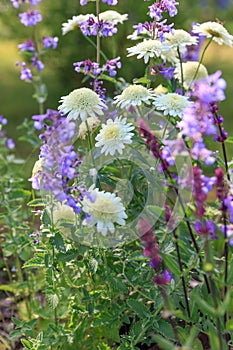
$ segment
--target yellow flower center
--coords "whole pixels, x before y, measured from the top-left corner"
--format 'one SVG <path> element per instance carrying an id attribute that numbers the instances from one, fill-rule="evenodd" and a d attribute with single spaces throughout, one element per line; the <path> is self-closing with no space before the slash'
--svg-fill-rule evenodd
<path id="1" fill-rule="evenodd" d="M 103 131 L 104 137 L 107 141 L 108 140 L 118 139 L 120 135 L 120 131 L 117 125 L 111 125 L 107 126 Z"/>
<path id="2" fill-rule="evenodd" d="M 140 85 L 131 85 L 124 90 L 122 94 L 122 98 L 126 100 L 134 100 L 139 99 L 139 100 L 146 97 L 150 97 L 149 96 L 148 92 L 146 88 Z"/>

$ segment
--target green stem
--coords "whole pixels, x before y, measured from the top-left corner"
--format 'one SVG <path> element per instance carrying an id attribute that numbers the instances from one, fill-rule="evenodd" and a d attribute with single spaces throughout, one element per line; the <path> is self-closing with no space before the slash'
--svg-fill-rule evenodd
<path id="1" fill-rule="evenodd" d="M 88 36 L 84 36 L 84 37 L 95 49 L 96 50 L 97 50 L 97 46 L 96 43 L 91 40 Z M 102 56 L 102 57 L 106 62 L 108 59 L 108 58 L 101 49 L 100 52 L 100 56 Z"/>
<path id="2" fill-rule="evenodd" d="M 99 63 L 100 61 L 100 34 L 98 31 L 96 39 L 96 62 Z M 96 15 L 98 23 L 99 21 L 99 15 L 100 11 L 99 4 L 99 0 L 96 0 Z"/>
<path id="3" fill-rule="evenodd" d="M 174 229 L 173 234 L 175 242 L 176 249 L 178 262 L 179 267 L 180 271 L 180 276 L 182 284 L 185 300 L 186 304 L 186 308 L 189 319 L 191 316 L 191 314 L 189 304 L 187 291 L 184 277 L 183 272 L 183 267 L 181 258 L 180 251 L 178 243 L 178 236 L 175 229 Z"/>
<path id="4" fill-rule="evenodd" d="M 180 64 L 181 77 L 181 81 L 182 95 L 186 94 L 185 93 L 184 86 L 184 76 L 183 67 L 181 54 L 178 46 L 177 50 Z"/>
<path id="5" fill-rule="evenodd" d="M 216 314 L 217 314 L 218 307 L 217 298 L 215 290 L 215 286 L 210 270 L 210 277 L 209 275 L 210 285 L 211 295 L 213 300 L 215 311 L 216 309 Z M 219 350 L 224 350 L 223 347 L 221 331 L 221 326 L 220 319 L 218 315 L 216 315 L 216 324 L 217 331 L 219 342 Z M 209 248 L 209 242 L 208 238 L 206 238 L 205 243 L 206 258 L 206 262 L 212 265 Z"/>
<path id="6" fill-rule="evenodd" d="M 199 69 L 203 61 L 204 57 L 205 54 L 207 49 L 211 43 L 213 39 L 213 37 L 211 37 L 204 49 L 202 53 L 201 58 L 198 65 L 197 69 L 191 82 L 189 86 L 188 91 L 191 87 L 193 82 L 196 78 L 198 74 Z"/>

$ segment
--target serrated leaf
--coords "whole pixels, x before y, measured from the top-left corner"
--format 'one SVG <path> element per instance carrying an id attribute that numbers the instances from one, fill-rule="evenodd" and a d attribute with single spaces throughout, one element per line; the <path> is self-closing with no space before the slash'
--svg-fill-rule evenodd
<path id="1" fill-rule="evenodd" d="M 45 209 L 43 212 L 41 220 L 43 225 L 48 226 L 52 224 L 51 222 L 51 218 L 47 210 Z"/>
<path id="2" fill-rule="evenodd" d="M 55 246 L 57 250 L 63 252 L 64 254 L 65 250 L 66 252 L 65 245 L 62 235 L 60 233 L 56 232 L 54 236 L 50 238 L 50 243 Z"/>
<path id="3" fill-rule="evenodd" d="M 51 294 L 46 294 L 46 298 L 50 307 L 53 309 L 54 309 L 58 306 L 59 302 L 59 296 L 55 293 Z"/>
<path id="4" fill-rule="evenodd" d="M 74 259 L 79 255 L 79 251 L 74 249 L 69 249 L 71 250 L 66 251 L 66 253 L 59 252 L 57 255 L 57 259 L 60 261 L 70 261 Z"/>
<path id="5" fill-rule="evenodd" d="M 145 305 L 141 302 L 136 300 L 128 300 L 127 303 L 130 308 L 141 317 L 144 318 L 146 315 L 146 317 L 150 316 L 150 314 L 148 310 Z"/>
<path id="6" fill-rule="evenodd" d="M 43 267 L 44 265 L 44 257 L 37 257 L 39 256 L 35 257 L 27 261 L 23 266 L 23 268 L 34 268 Z"/>

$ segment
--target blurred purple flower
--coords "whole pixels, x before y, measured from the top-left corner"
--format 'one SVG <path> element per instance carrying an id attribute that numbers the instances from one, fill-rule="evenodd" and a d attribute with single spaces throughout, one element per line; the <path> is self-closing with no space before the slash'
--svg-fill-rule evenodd
<path id="1" fill-rule="evenodd" d="M 38 22 L 42 21 L 42 17 L 39 11 L 37 10 L 32 10 L 22 13 L 20 13 L 19 16 L 21 23 L 25 25 L 26 26 L 36 26 Z"/>
<path id="2" fill-rule="evenodd" d="M 47 48 L 56 49 L 58 44 L 59 38 L 57 37 L 51 37 L 47 36 L 49 37 L 43 37 L 42 42 L 45 48 Z"/>

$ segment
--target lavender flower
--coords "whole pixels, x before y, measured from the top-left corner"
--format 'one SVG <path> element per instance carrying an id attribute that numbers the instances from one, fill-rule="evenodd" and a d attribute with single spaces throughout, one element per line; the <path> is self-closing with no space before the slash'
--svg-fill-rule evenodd
<path id="1" fill-rule="evenodd" d="M 150 6 L 149 7 L 150 12 L 149 13 L 150 17 L 156 20 L 156 21 L 160 21 L 164 12 L 168 12 L 170 17 L 174 17 L 177 13 L 178 12 L 176 7 L 179 3 L 174 0 L 160 0 L 162 1 L 157 2 Z"/>
<path id="2" fill-rule="evenodd" d="M 56 49 L 58 44 L 59 39 L 57 38 L 59 37 L 51 37 L 47 36 L 49 37 L 43 37 L 42 42 L 44 46 L 44 47 L 48 49 L 49 48 Z"/>
<path id="3" fill-rule="evenodd" d="M 22 13 L 20 13 L 19 16 L 21 23 L 25 25 L 26 26 L 36 26 L 38 22 L 42 21 L 42 17 L 39 11 L 37 10 L 32 10 Z"/>
<path id="4" fill-rule="evenodd" d="M 23 43 L 18 45 L 18 49 L 19 48 L 21 53 L 27 51 L 31 52 L 35 52 L 35 45 L 33 41 L 34 40 L 27 40 L 27 41 Z"/>
<path id="5" fill-rule="evenodd" d="M 20 79 L 27 82 L 31 82 L 33 80 L 33 76 L 31 71 L 30 68 L 28 68 L 25 62 L 17 62 L 16 65 L 17 66 L 23 67 L 22 68 L 20 72 Z"/>
<path id="6" fill-rule="evenodd" d="M 103 71 L 108 71 L 110 76 L 112 77 L 116 75 L 117 73 L 116 69 L 119 68 L 117 69 L 121 68 L 121 66 L 120 57 L 117 57 L 117 58 L 109 60 L 108 59 L 106 63 L 103 67 Z"/>
<path id="7" fill-rule="evenodd" d="M 42 61 L 40 60 L 38 60 L 38 55 L 36 55 L 38 54 L 34 55 L 31 59 L 32 66 L 35 66 L 36 67 L 38 71 L 40 71 L 44 69 L 44 65 Z"/>
<path id="8" fill-rule="evenodd" d="M 117 31 L 117 29 L 116 24 L 112 23 L 113 22 L 103 21 L 102 20 L 98 21 L 95 17 L 90 16 L 86 21 L 80 23 L 80 29 L 85 36 L 95 36 L 100 35 L 104 37 L 106 37 L 114 35 Z"/>

